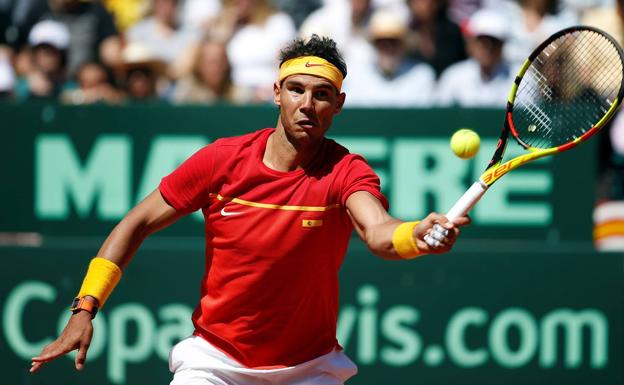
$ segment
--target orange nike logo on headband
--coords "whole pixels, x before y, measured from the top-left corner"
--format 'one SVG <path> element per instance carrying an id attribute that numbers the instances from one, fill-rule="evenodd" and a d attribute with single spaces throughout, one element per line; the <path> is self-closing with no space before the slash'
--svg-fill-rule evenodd
<path id="1" fill-rule="evenodd" d="M 306 62 L 305 65 L 305 67 L 312 67 L 323 66 L 323 64 L 316 64 L 308 62 Z"/>

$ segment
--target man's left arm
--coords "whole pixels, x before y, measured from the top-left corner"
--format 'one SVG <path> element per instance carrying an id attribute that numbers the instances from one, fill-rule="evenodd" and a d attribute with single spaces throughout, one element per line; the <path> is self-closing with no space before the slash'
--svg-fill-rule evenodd
<path id="1" fill-rule="evenodd" d="M 410 222 L 404 222 L 391 216 L 377 198 L 369 192 L 363 191 L 356 191 L 347 198 L 346 205 L 347 211 L 358 234 L 374 254 L 387 259 L 408 259 L 427 254 L 437 254 L 449 251 L 452 247 L 460 231 L 459 227 L 469 224 L 471 220 L 466 216 L 458 218 L 451 222 L 443 215 L 438 213 L 432 213 L 420 221 Z M 439 224 L 448 230 L 448 234 L 440 241 L 438 246 L 434 247 L 429 246 L 424 240 L 424 236 L 431 232 L 435 224 Z"/>

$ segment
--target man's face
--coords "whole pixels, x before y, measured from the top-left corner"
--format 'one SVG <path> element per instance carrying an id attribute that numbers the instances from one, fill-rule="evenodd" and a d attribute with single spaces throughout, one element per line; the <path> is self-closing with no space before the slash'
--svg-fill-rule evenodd
<path id="1" fill-rule="evenodd" d="M 153 72 L 146 67 L 144 68 L 137 68 L 130 70 L 127 76 L 127 91 L 131 98 L 139 100 L 148 99 L 156 95 L 156 78 Z"/>
<path id="2" fill-rule="evenodd" d="M 387 76 L 392 76 L 398 71 L 405 57 L 405 45 L 401 39 L 397 38 L 385 38 L 381 39 L 377 39 L 373 41 L 374 46 L 377 52 L 377 63 L 381 71 Z"/>
<path id="3" fill-rule="evenodd" d="M 287 135 L 302 144 L 308 144 L 322 139 L 332 123 L 333 117 L 340 112 L 345 98 L 345 93 L 337 94 L 335 87 L 326 79 L 310 75 L 297 74 L 287 77 L 280 86 L 278 82 L 274 84 L 274 103 L 280 107 L 279 122 L 283 127 Z"/>
<path id="4" fill-rule="evenodd" d="M 102 85 L 106 84 L 107 80 L 107 76 L 104 68 L 98 64 L 90 63 L 83 66 L 78 73 L 78 82 L 81 88 L 84 90 L 96 89 Z"/>
<path id="5" fill-rule="evenodd" d="M 487 36 L 477 36 L 469 39 L 467 47 L 470 54 L 480 65 L 483 68 L 490 70 L 500 63 L 502 59 L 502 54 L 503 42 L 495 38 Z"/>
<path id="6" fill-rule="evenodd" d="M 157 18 L 161 20 L 167 24 L 172 25 L 175 23 L 177 0 L 154 0 L 153 4 L 154 10 L 154 14 Z"/>
<path id="7" fill-rule="evenodd" d="M 433 20 L 438 12 L 440 6 L 441 0 L 409 0 L 408 3 L 412 16 L 417 20 L 422 22 L 429 21 Z"/>
<path id="8" fill-rule="evenodd" d="M 55 73 L 63 69 L 62 58 L 62 52 L 58 49 L 51 45 L 47 44 L 42 44 L 35 47 L 33 51 L 33 61 L 35 68 L 36 68 L 44 73 L 49 74 Z"/>
<path id="9" fill-rule="evenodd" d="M 351 0 L 351 7 L 352 15 L 354 20 L 361 20 L 369 11 L 371 6 L 370 5 L 370 0 Z"/>
<path id="10" fill-rule="evenodd" d="M 246 20 L 250 18 L 257 7 L 261 2 L 254 0 L 235 0 L 231 2 L 234 6 L 235 12 L 237 16 L 238 20 Z"/>
<path id="11" fill-rule="evenodd" d="M 521 3 L 523 8 L 527 8 L 535 10 L 540 14 L 544 14 L 553 8 L 554 2 L 553 0 L 522 0 Z"/>
<path id="12" fill-rule="evenodd" d="M 197 69 L 200 79 L 210 87 L 214 89 L 221 87 L 225 82 L 229 81 L 229 75 L 230 67 L 225 46 L 222 44 L 214 42 L 205 42 L 200 48 L 198 64 Z"/>

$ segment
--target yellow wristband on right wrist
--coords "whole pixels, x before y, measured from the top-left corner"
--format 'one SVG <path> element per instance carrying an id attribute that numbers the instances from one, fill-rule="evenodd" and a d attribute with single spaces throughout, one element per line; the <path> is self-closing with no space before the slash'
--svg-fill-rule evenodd
<path id="1" fill-rule="evenodd" d="M 392 238 L 392 243 L 395 250 L 400 257 L 404 259 L 412 259 L 422 254 L 416 244 L 413 234 L 414 227 L 421 222 L 417 221 L 412 222 L 405 222 L 400 224 L 394 231 Z"/>
<path id="2" fill-rule="evenodd" d="M 90 261 L 89 267 L 84 279 L 80 290 L 76 298 L 81 298 L 87 295 L 97 298 L 99 307 L 102 307 L 121 278 L 122 272 L 119 266 L 109 260 L 100 257 L 96 257 Z"/>

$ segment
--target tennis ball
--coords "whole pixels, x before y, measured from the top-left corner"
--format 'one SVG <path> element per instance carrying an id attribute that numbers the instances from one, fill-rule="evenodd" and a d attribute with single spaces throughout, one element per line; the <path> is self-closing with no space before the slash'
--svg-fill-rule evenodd
<path id="1" fill-rule="evenodd" d="M 451 136 L 450 146 L 453 152 L 459 157 L 463 159 L 468 159 L 473 157 L 478 151 L 480 147 L 480 138 L 478 134 L 472 130 L 464 128 L 457 131 Z"/>

